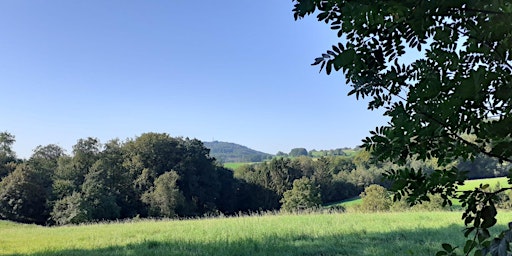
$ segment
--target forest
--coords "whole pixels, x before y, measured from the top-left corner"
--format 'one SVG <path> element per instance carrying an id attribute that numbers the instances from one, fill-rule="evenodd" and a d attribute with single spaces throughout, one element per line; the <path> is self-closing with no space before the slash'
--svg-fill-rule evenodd
<path id="1" fill-rule="evenodd" d="M 381 177 L 384 172 L 394 166 L 390 163 L 375 163 L 370 161 L 370 152 L 361 149 L 352 155 L 312 157 L 308 156 L 290 157 L 275 157 L 268 161 L 245 165 L 233 170 L 225 168 L 209 154 L 209 150 L 200 140 L 170 136 L 165 133 L 145 133 L 137 137 L 121 141 L 117 139 L 102 143 L 96 138 L 79 139 L 68 156 L 61 147 L 53 144 L 36 147 L 29 159 L 19 159 L 12 149 L 15 139 L 14 135 L 4 131 L 0 137 L 0 218 L 25 223 L 34 223 L 42 225 L 60 225 L 135 218 L 175 218 L 226 215 L 279 210 L 287 204 L 288 210 L 303 206 L 300 201 L 290 207 L 291 198 L 302 190 L 313 189 L 315 194 L 309 207 L 316 207 L 357 196 L 370 184 L 379 184 L 388 187 L 388 182 Z M 469 178 L 504 176 L 506 168 L 496 160 L 480 155 L 474 162 L 461 161 L 454 164 L 468 171 Z M 427 162 L 408 159 L 408 166 L 428 172 L 436 168 L 435 160 Z"/>

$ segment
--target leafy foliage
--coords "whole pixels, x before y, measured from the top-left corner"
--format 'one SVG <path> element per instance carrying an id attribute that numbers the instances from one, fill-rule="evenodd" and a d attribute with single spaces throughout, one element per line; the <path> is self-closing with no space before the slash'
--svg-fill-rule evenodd
<path id="1" fill-rule="evenodd" d="M 362 199 L 362 203 L 360 206 L 360 210 L 367 212 L 374 212 L 389 211 L 392 201 L 388 191 L 383 187 L 379 185 L 374 184 L 365 188 L 364 192 L 360 195 Z"/>
<path id="2" fill-rule="evenodd" d="M 285 192 L 282 200 L 280 201 L 283 203 L 282 210 L 290 212 L 295 212 L 308 209 L 313 209 L 319 207 L 321 204 L 321 198 L 319 189 L 315 185 L 308 177 L 302 177 L 304 178 L 296 179 L 293 183 L 293 188 Z"/>
<path id="3" fill-rule="evenodd" d="M 92 220 L 89 214 L 89 210 L 81 194 L 77 192 L 73 192 L 72 194 L 65 197 L 56 201 L 52 210 L 51 215 L 52 221 L 59 225 L 70 224 L 77 224 L 86 222 L 90 222 Z"/>
<path id="4" fill-rule="evenodd" d="M 143 195 L 142 201 L 150 205 L 150 215 L 157 216 L 171 217 L 175 217 L 176 213 L 176 208 L 180 207 L 184 200 L 183 196 L 179 190 L 177 186 L 177 180 L 179 179 L 179 175 L 175 171 L 171 171 L 163 174 L 156 179 L 154 187 Z"/>
<path id="5" fill-rule="evenodd" d="M 50 179 L 44 177 L 45 173 L 33 169 L 32 167 L 25 164 L 19 164 L 17 168 L 0 182 L 0 217 L 3 219 L 9 219 L 21 222 L 44 224 L 46 220 L 45 216 L 47 213 L 46 200 L 49 191 L 45 189 L 49 185 L 44 183 Z"/>
<path id="6" fill-rule="evenodd" d="M 297 19 L 316 12 L 318 20 L 327 23 L 343 40 L 313 62 L 328 74 L 334 71 L 342 71 L 352 88 L 349 94 L 361 98 L 369 97 L 368 109 L 384 108 L 386 116 L 390 117 L 390 123 L 371 132 L 371 136 L 363 141 L 366 149 L 371 151 L 376 161 L 391 161 L 402 166 L 411 158 L 422 160 L 437 159 L 439 169 L 429 173 L 413 168 L 396 168 L 388 172 L 387 177 L 395 181 L 396 200 L 406 195 L 411 204 L 428 199 L 427 194 L 441 194 L 445 204 L 451 204 L 449 197 L 458 197 L 465 202 L 464 222 L 468 227 L 465 237 L 473 236 L 464 247 L 464 253 L 501 255 L 506 251 L 501 244 L 507 244 L 506 235 L 502 235 L 491 243 L 488 229 L 494 225 L 496 212 L 494 201 L 497 194 L 511 189 L 507 187 L 492 193 L 480 188 L 457 195 L 457 188 L 465 177 L 465 171 L 451 164 L 458 160 L 473 160 L 482 154 L 494 158 L 499 162 L 512 162 L 512 47 L 512 4 L 508 1 L 370 1 L 332 0 L 295 0 L 294 15 Z M 455 247 L 443 245 L 444 250 L 440 255 L 451 255 Z M 473 138 L 469 140 L 467 134 L 471 134 Z"/>
<path id="7" fill-rule="evenodd" d="M 155 133 L 145 133 L 138 137 L 124 141 L 115 139 L 102 144 L 95 138 L 80 139 L 73 148 L 73 154 L 67 155 L 57 145 L 37 146 L 29 160 L 16 160 L 5 165 L 13 169 L 0 182 L 0 218 L 23 222 L 51 225 L 58 225 L 142 217 L 185 217 L 218 214 L 235 214 L 279 209 L 285 199 L 308 209 L 312 200 L 316 205 L 333 203 L 356 196 L 367 186 L 380 182 L 384 171 L 395 166 L 389 162 L 375 164 L 370 161 L 370 152 L 363 150 L 356 151 L 350 156 L 326 156 L 318 158 L 303 156 L 292 158 L 276 158 L 270 161 L 246 165 L 233 171 L 224 168 L 209 155 L 209 149 L 196 139 L 173 138 L 167 134 Z M 437 162 L 408 159 L 407 163 L 410 168 L 435 169 Z M 494 162 L 484 158 L 480 161 L 485 164 L 473 167 L 471 163 L 464 163 L 478 174 L 493 175 L 493 170 L 482 173 L 479 166 L 493 166 Z M 500 197 L 498 205 L 503 207 L 511 203 L 506 195 Z M 293 184 L 306 179 L 307 186 Z M 503 189 L 499 187 L 491 192 Z M 295 205 L 289 209 L 298 209 Z M 390 184 L 380 183 L 386 187 Z"/>
<path id="8" fill-rule="evenodd" d="M 288 155 L 291 157 L 306 156 L 308 155 L 308 151 L 304 148 L 293 148 Z"/>
<path id="9" fill-rule="evenodd" d="M 13 171 L 16 167 L 16 163 L 18 162 L 16 158 L 15 152 L 13 151 L 12 146 L 15 141 L 15 136 L 7 132 L 0 132 L 0 179 L 6 176 Z"/>

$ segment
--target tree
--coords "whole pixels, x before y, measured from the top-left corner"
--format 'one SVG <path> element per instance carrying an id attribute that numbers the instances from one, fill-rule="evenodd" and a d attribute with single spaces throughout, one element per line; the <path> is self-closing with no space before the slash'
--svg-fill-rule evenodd
<path id="1" fill-rule="evenodd" d="M 153 188 L 145 193 L 142 198 L 143 202 L 144 202 L 150 205 L 150 215 L 154 216 L 165 217 L 175 217 L 177 208 L 182 206 L 184 199 L 182 194 L 177 186 L 177 182 L 180 176 L 174 171 L 170 171 L 163 174 L 156 179 L 154 183 L 155 183 Z"/>
<path id="2" fill-rule="evenodd" d="M 79 139 L 73 147 L 73 156 L 68 156 L 64 155 L 58 158 L 58 163 L 55 172 L 55 177 L 54 182 L 57 199 L 61 199 L 63 196 L 70 195 L 74 192 L 79 192 L 87 174 L 94 163 L 98 160 L 101 149 L 101 144 L 97 139 L 88 137 L 87 139 Z"/>
<path id="3" fill-rule="evenodd" d="M 21 222 L 43 224 L 47 221 L 47 207 L 46 203 L 49 192 L 45 183 L 49 179 L 43 176 L 46 174 L 37 170 L 26 164 L 19 164 L 17 168 L 0 182 L 0 218 Z"/>
<path id="4" fill-rule="evenodd" d="M 308 151 L 304 148 L 293 148 L 288 155 L 291 157 L 306 156 L 308 156 Z"/>
<path id="5" fill-rule="evenodd" d="M 14 144 L 15 140 L 15 136 L 7 132 L 0 132 L 0 157 L 3 158 L 10 157 L 14 158 L 15 157 L 15 153 L 12 149 L 12 145 Z"/>
<path id="6" fill-rule="evenodd" d="M 16 153 L 12 150 L 12 146 L 15 141 L 15 136 L 7 132 L 0 132 L 0 180 L 7 175 L 13 171 L 16 167 Z"/>
<path id="7" fill-rule="evenodd" d="M 85 222 L 91 221 L 91 218 L 89 214 L 89 210 L 86 203 L 85 203 L 81 193 L 77 192 L 73 192 L 73 193 L 57 201 L 54 206 L 51 214 L 51 218 L 55 223 L 59 225 L 72 224 L 77 224 Z"/>
<path id="8" fill-rule="evenodd" d="M 463 218 L 467 228 L 464 235 L 470 238 L 463 249 L 464 253 L 484 254 L 490 251 L 496 255 L 508 249 L 512 230 L 505 231 L 495 240 L 491 240 L 488 229 L 496 223 L 495 217 L 497 213 L 494 201 L 497 194 L 511 189 L 510 185 L 495 192 L 486 192 L 482 189 L 456 194 L 457 187 L 465 178 L 463 171 L 450 164 L 459 159 L 472 160 L 480 154 L 495 158 L 502 163 L 512 161 L 512 38 L 512 6 L 509 1 L 411 1 L 294 0 L 294 15 L 297 20 L 318 11 L 317 20 L 327 23 L 343 40 L 314 61 L 313 65 L 318 65 L 329 74 L 334 70 L 343 72 L 347 82 L 353 87 L 349 94 L 361 98 L 369 97 L 368 109 L 385 108 L 384 115 L 390 117 L 390 122 L 372 132 L 362 143 L 377 161 L 391 161 L 403 166 L 409 157 L 424 160 L 437 157 L 439 167 L 430 174 L 411 168 L 396 168 L 387 172 L 387 177 L 395 181 L 393 189 L 397 199 L 406 196 L 411 203 L 427 199 L 429 193 L 439 193 L 448 205 L 450 196 L 458 196 L 465 208 Z M 473 134 L 475 141 L 467 140 L 464 134 Z M 452 250 L 446 250 L 441 253 L 450 254 Z"/>
<path id="9" fill-rule="evenodd" d="M 273 188 L 273 184 L 271 181 L 271 177 L 269 168 L 267 168 L 267 163 L 262 163 L 255 165 L 245 165 L 238 168 L 236 174 L 238 180 L 235 185 L 236 189 L 237 203 L 239 211 L 244 211 L 273 210 L 278 209 L 280 205 L 279 201 L 281 198 Z"/>
<path id="10" fill-rule="evenodd" d="M 84 204 L 87 204 L 87 208 L 90 209 L 88 214 L 92 220 L 113 220 L 119 218 L 121 215 L 121 208 L 117 203 L 118 196 L 123 197 L 129 195 L 117 195 L 119 185 L 115 184 L 120 181 L 122 185 L 122 180 L 118 180 L 114 178 L 117 173 L 111 171 L 112 168 L 106 160 L 100 159 L 92 166 L 90 172 L 85 177 L 84 183 L 82 185 L 82 196 Z M 115 168 L 114 171 L 118 171 Z"/>
<path id="11" fill-rule="evenodd" d="M 264 166 L 269 175 L 270 182 L 269 187 L 276 192 L 279 196 L 283 196 L 284 192 L 292 188 L 294 180 L 301 177 L 301 171 L 293 167 L 291 163 L 290 159 L 284 158 L 275 158 L 268 162 Z"/>
<path id="12" fill-rule="evenodd" d="M 362 202 L 360 206 L 360 210 L 367 212 L 374 212 L 389 211 L 392 201 L 390 195 L 386 189 L 379 185 L 373 184 L 367 187 L 366 187 L 364 191 L 360 196 L 362 198 Z"/>
<path id="13" fill-rule="evenodd" d="M 184 201 L 183 206 L 176 213 L 181 216 L 195 216 L 217 211 L 216 203 L 219 199 L 222 184 L 219 181 L 219 175 L 218 170 L 215 165 L 215 159 L 209 156 L 209 149 L 205 147 L 201 141 L 194 139 L 173 138 L 167 134 L 149 133 L 145 133 L 139 137 L 126 143 L 125 148 L 127 159 L 124 164 L 129 171 L 134 181 L 134 187 L 140 198 L 147 192 L 151 190 L 156 179 L 168 171 L 173 170 L 178 174 L 180 178 L 177 182 L 177 186 L 184 196 Z"/>
<path id="14" fill-rule="evenodd" d="M 309 178 L 303 176 L 302 178 L 294 180 L 292 189 L 285 192 L 281 201 L 282 205 L 282 210 L 289 212 L 294 212 L 309 209 L 313 209 L 319 207 L 321 204 L 321 198 L 320 191 Z"/>

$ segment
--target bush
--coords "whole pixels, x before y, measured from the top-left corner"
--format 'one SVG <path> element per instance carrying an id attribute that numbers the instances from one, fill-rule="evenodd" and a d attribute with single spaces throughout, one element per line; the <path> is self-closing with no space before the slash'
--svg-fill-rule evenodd
<path id="1" fill-rule="evenodd" d="M 296 179 L 293 183 L 293 188 L 290 190 L 284 192 L 283 199 L 280 201 L 283 203 L 282 210 L 289 212 L 295 212 L 304 210 L 318 208 L 321 204 L 321 197 L 319 189 L 314 184 L 310 179 L 306 177 L 302 177 L 301 179 Z"/>
<path id="2" fill-rule="evenodd" d="M 389 211 L 391 206 L 392 202 L 389 192 L 385 188 L 377 184 L 373 184 L 365 188 L 364 192 L 360 194 L 363 203 L 359 206 L 359 210 L 366 212 L 370 212 Z"/>
<path id="3" fill-rule="evenodd" d="M 73 195 L 67 196 L 60 200 L 56 201 L 53 210 L 51 214 L 51 219 L 58 225 L 73 224 L 77 224 L 91 221 L 89 214 L 89 210 L 83 199 L 82 193 L 73 192 Z"/>

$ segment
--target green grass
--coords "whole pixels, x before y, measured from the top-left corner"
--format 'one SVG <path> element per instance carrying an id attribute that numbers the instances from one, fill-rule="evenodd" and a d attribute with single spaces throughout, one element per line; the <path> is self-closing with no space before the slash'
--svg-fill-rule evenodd
<path id="1" fill-rule="evenodd" d="M 248 162 L 237 162 L 235 163 L 224 163 L 223 166 L 228 169 L 235 170 L 241 166 L 253 164 L 254 163 Z"/>
<path id="2" fill-rule="evenodd" d="M 499 183 L 501 187 L 503 187 L 507 185 L 507 178 L 505 177 L 499 177 L 497 178 L 488 178 L 482 179 L 466 180 L 463 185 L 458 187 L 459 192 L 460 191 L 465 191 L 472 190 L 480 186 L 480 184 L 489 184 L 489 189 L 494 189 L 497 183 Z M 451 199 L 452 203 L 454 207 L 461 207 L 462 203 L 459 200 L 455 199 Z"/>
<path id="3" fill-rule="evenodd" d="M 333 203 L 325 206 L 327 207 L 338 206 L 342 206 L 346 208 L 349 207 L 363 203 L 361 197 L 357 196 L 357 197 L 350 198 L 339 202 Z"/>
<path id="4" fill-rule="evenodd" d="M 353 149 L 346 149 L 348 150 L 343 150 L 344 153 L 351 157 L 356 155 L 360 150 L 358 148 L 357 150 Z"/>
<path id="5" fill-rule="evenodd" d="M 507 179 L 507 177 L 500 177 L 496 178 L 479 179 L 471 180 L 466 180 L 463 186 L 459 186 L 458 190 L 464 191 L 467 190 L 472 190 L 477 187 L 481 184 L 489 184 L 489 186 L 492 190 L 496 185 L 498 182 L 502 188 L 506 186 L 508 184 Z"/>
<path id="6" fill-rule="evenodd" d="M 0 255 L 182 255 L 369 255 L 433 255 L 441 248 L 440 243 L 447 242 L 461 245 L 464 240 L 461 233 L 462 227 L 459 212 L 436 212 L 430 213 L 408 213 L 340 214 L 276 215 L 227 218 L 173 221 L 142 221 L 138 222 L 56 227 L 43 227 L 32 225 L 20 225 L 0 220 Z M 498 215 L 500 228 L 505 229 L 506 219 Z"/>
<path id="7" fill-rule="evenodd" d="M 491 189 L 495 187 L 498 182 L 503 189 L 507 184 L 507 177 L 499 177 L 497 178 L 491 178 L 481 179 L 469 180 L 465 181 L 464 185 L 459 186 L 458 190 L 463 191 L 468 190 L 472 190 L 475 188 L 480 186 L 480 184 L 488 184 Z M 354 206 L 362 203 L 362 199 L 359 197 L 355 197 L 343 201 L 328 205 L 329 206 L 333 206 L 340 205 L 346 208 Z M 460 207 L 461 203 L 456 199 L 452 199 L 453 207 Z"/>

